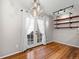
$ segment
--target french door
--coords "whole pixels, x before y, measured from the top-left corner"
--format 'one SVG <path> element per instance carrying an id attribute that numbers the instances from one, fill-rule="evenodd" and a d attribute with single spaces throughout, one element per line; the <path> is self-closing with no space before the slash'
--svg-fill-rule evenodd
<path id="1" fill-rule="evenodd" d="M 42 34 L 38 32 L 33 33 L 35 32 L 34 31 L 32 32 L 28 35 L 27 36 L 28 39 L 27 40 L 28 48 L 34 47 L 38 45 L 42 44 Z"/>
<path id="2" fill-rule="evenodd" d="M 39 45 L 43 44 L 42 39 L 43 34 L 40 32 L 39 27 L 36 19 L 34 22 L 34 30 L 30 32 L 27 36 L 27 44 L 28 48 L 34 47 Z"/>

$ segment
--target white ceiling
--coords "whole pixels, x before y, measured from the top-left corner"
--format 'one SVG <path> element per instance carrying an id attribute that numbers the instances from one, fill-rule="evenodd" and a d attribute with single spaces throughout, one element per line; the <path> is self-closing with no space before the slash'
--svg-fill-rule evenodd
<path id="1" fill-rule="evenodd" d="M 49 12 L 53 12 L 65 7 L 67 7 L 71 5 L 79 4 L 79 0 L 39 0 L 42 7 L 45 11 Z M 18 9 L 19 8 L 28 9 L 32 7 L 32 1 L 34 0 L 10 0 L 11 4 L 12 2 L 15 7 L 16 5 Z"/>

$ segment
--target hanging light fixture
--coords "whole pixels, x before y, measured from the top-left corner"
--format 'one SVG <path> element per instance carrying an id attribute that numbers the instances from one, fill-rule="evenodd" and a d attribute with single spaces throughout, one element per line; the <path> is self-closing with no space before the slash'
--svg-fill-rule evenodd
<path id="1" fill-rule="evenodd" d="M 30 10 L 26 10 L 26 13 L 29 13 L 33 16 L 39 16 L 40 14 L 43 10 L 41 10 L 41 8 L 39 0 L 33 0 L 32 4 L 32 8 Z M 22 9 L 19 11 L 23 12 L 25 10 Z M 31 11 L 32 11 L 32 12 L 31 13 Z"/>
<path id="2" fill-rule="evenodd" d="M 33 14 L 31 15 L 35 16 L 38 16 L 40 13 L 40 9 L 41 11 L 39 0 L 33 0 L 33 5 L 32 10 Z"/>

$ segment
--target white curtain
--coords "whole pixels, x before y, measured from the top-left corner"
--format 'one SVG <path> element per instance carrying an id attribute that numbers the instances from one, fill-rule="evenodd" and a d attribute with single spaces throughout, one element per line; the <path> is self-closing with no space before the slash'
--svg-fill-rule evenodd
<path id="1" fill-rule="evenodd" d="M 38 22 L 39 29 L 42 34 L 42 40 L 43 44 L 46 44 L 46 36 L 45 31 L 46 33 L 45 28 L 45 21 L 42 17 L 41 19 L 37 19 L 37 24 Z"/>
<path id="2" fill-rule="evenodd" d="M 23 42 L 24 46 L 23 44 L 23 50 L 25 50 L 29 47 L 28 44 L 28 40 L 27 35 L 31 33 L 33 30 L 34 32 L 34 18 L 32 17 L 33 16 L 28 13 L 23 13 L 23 21 L 24 19 L 23 24 L 24 24 L 23 27 L 24 28 L 23 33 Z"/>
<path id="3" fill-rule="evenodd" d="M 38 24 L 39 29 L 42 34 L 42 43 L 45 44 L 46 44 L 46 30 L 45 25 L 46 27 L 46 21 L 45 23 L 46 19 L 45 17 L 43 18 L 44 17 L 38 18 L 39 17 L 34 18 L 32 15 L 28 14 L 24 14 L 24 18 L 25 22 L 24 20 L 25 26 L 24 24 L 25 32 L 25 36 L 26 38 L 24 39 L 25 43 L 23 44 L 26 44 L 28 39 L 27 39 L 27 35 L 31 33 L 33 30 L 34 32 L 34 25 L 36 19 Z M 28 46 L 28 45 L 27 44 L 27 46 Z"/>
<path id="4" fill-rule="evenodd" d="M 42 40 L 43 44 L 46 44 L 46 40 L 45 29 L 45 21 L 42 17 L 41 19 L 37 18 L 35 19 L 35 18 L 30 15 L 31 16 L 28 15 L 25 20 L 25 23 L 26 35 L 30 34 L 33 30 L 34 32 L 34 24 L 35 20 L 37 20 L 38 25 L 39 29 L 42 34 Z"/>
<path id="5" fill-rule="evenodd" d="M 26 34 L 28 34 L 32 32 L 33 30 L 34 32 L 34 21 L 35 19 L 30 15 L 26 15 L 25 22 L 25 30 Z"/>
<path id="6" fill-rule="evenodd" d="M 34 18 L 28 17 L 27 16 L 25 23 L 26 28 L 25 26 L 26 30 L 26 34 L 30 34 L 33 30 L 34 32 Z"/>

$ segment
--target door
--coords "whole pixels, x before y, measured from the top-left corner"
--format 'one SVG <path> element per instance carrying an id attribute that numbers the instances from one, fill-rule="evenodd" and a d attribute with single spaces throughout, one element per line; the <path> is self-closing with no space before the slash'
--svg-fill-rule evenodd
<path id="1" fill-rule="evenodd" d="M 37 19 L 35 19 L 33 25 L 34 23 L 34 30 L 31 31 L 27 36 L 27 44 L 28 48 L 35 47 L 35 46 L 43 44 L 42 40 L 42 36 L 43 36 L 39 29 L 38 22 L 37 24 Z"/>
<path id="2" fill-rule="evenodd" d="M 27 42 L 28 48 L 34 47 L 38 45 L 42 44 L 42 34 L 41 33 L 37 31 L 36 30 L 35 34 L 33 30 L 31 33 L 27 35 Z"/>

